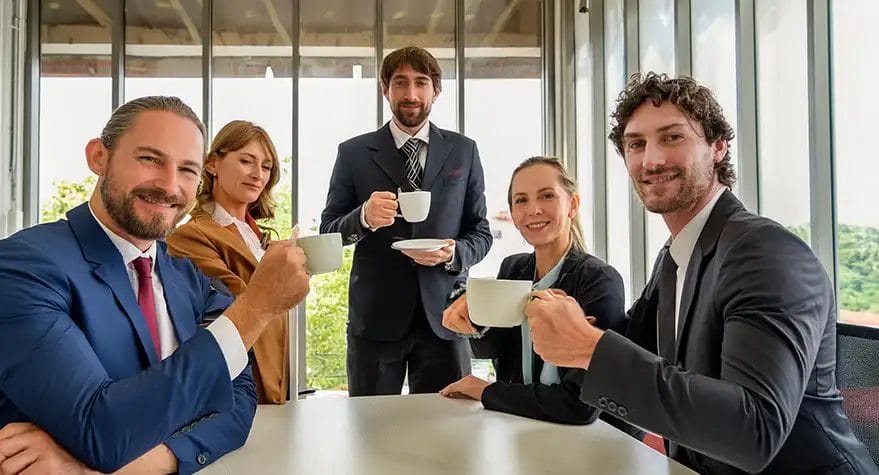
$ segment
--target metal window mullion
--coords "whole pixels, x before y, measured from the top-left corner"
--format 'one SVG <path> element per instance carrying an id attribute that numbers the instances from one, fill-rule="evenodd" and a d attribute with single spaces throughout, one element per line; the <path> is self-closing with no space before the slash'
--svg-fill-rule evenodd
<path id="1" fill-rule="evenodd" d="M 565 162 L 570 173 L 575 177 L 577 176 L 577 126 L 576 103 L 576 59 L 575 28 L 574 15 L 576 11 L 574 0 L 562 0 L 560 10 L 555 13 L 559 25 L 557 37 L 557 61 L 558 80 L 557 95 L 553 103 L 555 107 L 559 112 L 558 132 L 560 143 L 557 151 Z"/>
<path id="2" fill-rule="evenodd" d="M 291 139 L 293 154 L 291 158 L 291 195 L 298 197 L 299 193 L 299 146 L 298 133 L 300 120 L 299 101 L 300 90 L 299 86 L 301 61 L 300 50 L 301 42 L 300 25 L 301 17 L 301 0 L 292 0 L 292 17 L 291 40 L 292 44 L 291 91 L 292 102 L 291 107 Z M 290 348 L 291 364 L 290 399 L 296 400 L 299 393 L 307 388 L 307 347 L 306 340 L 307 318 L 306 305 L 300 304 L 294 308 L 290 321 L 290 332 L 291 344 Z M 291 206 L 291 227 L 298 222 L 298 205 Z M 302 202 L 297 199 L 292 202 L 297 203 Z"/>
<path id="3" fill-rule="evenodd" d="M 826 269 L 838 291 L 837 232 L 835 192 L 835 157 L 833 153 L 833 140 L 831 64 L 831 51 L 830 0 L 816 0 L 807 3 L 809 120 L 809 133 L 811 233 L 811 244 L 814 251 Z"/>
<path id="4" fill-rule="evenodd" d="M 646 236 L 647 232 L 645 211 L 639 197 L 633 187 L 629 187 L 630 256 L 631 278 L 632 289 L 641 289 L 646 284 L 647 264 Z M 625 32 L 624 41 L 626 72 L 627 76 L 638 73 L 640 68 L 639 21 L 638 10 L 639 0 L 624 0 L 624 28 Z"/>
<path id="5" fill-rule="evenodd" d="M 39 155 L 40 87 L 41 66 L 40 62 L 41 48 L 40 27 L 41 21 L 39 0 L 28 0 L 26 14 L 25 81 L 24 131 L 29 131 L 33 133 L 24 132 L 22 173 L 23 181 L 22 200 L 23 226 L 27 227 L 37 224 L 39 220 L 39 179 L 40 159 Z"/>
<path id="6" fill-rule="evenodd" d="M 125 42 L 126 38 L 125 31 L 126 27 L 125 22 L 125 0 L 118 0 L 114 5 L 112 12 L 113 16 L 111 27 L 111 61 L 110 65 L 111 83 L 111 98 L 112 110 L 114 110 L 125 102 L 124 87 Z"/>
<path id="7" fill-rule="evenodd" d="M 0 229 L 0 238 L 18 231 L 22 225 L 23 217 L 22 209 L 24 198 L 23 187 L 22 162 L 26 161 L 24 150 L 24 143 L 30 135 L 25 133 L 25 95 L 7 93 L 3 99 L 9 105 L 5 112 L 10 122 L 8 149 L 4 150 L 9 156 L 8 168 L 2 171 L 8 176 L 9 189 L 6 196 L 9 206 L 5 216 L 0 216 L 0 222 L 4 224 Z M 9 91 L 27 90 L 28 84 L 25 79 L 25 67 L 29 66 L 26 52 L 28 36 L 28 6 L 26 0 L 18 0 L 12 4 L 7 12 L 11 12 L 11 22 L 12 28 L 8 37 L 9 43 L 5 48 L 4 54 L 11 53 L 12 60 L 9 72 Z"/>
<path id="8" fill-rule="evenodd" d="M 384 123 L 384 98 L 381 81 L 381 66 L 384 56 L 384 29 L 383 6 L 383 0 L 375 0 L 375 25 L 374 29 L 375 53 L 375 72 L 377 89 L 376 92 L 376 128 L 380 128 Z"/>
<path id="9" fill-rule="evenodd" d="M 755 6 L 755 0 L 737 0 L 735 9 L 736 37 L 737 112 L 738 122 L 736 134 L 738 153 L 738 194 L 744 205 L 753 212 L 760 212 L 759 165 L 759 127 L 757 85 L 757 52 Z"/>
<path id="10" fill-rule="evenodd" d="M 212 134 L 212 83 L 213 53 L 212 49 L 213 37 L 213 0 L 203 0 L 202 7 L 202 79 L 203 99 L 202 120 L 206 128 L 209 138 Z"/>
<path id="11" fill-rule="evenodd" d="M 555 31 L 554 2 L 543 1 L 541 5 L 540 39 L 541 43 L 541 79 L 543 122 L 542 145 L 543 153 L 547 155 L 555 155 L 557 152 L 555 131 L 557 119 L 555 113 L 554 100 L 556 88 L 555 79 L 555 51 L 553 47 Z"/>
<path id="12" fill-rule="evenodd" d="M 465 124 L 466 109 L 465 108 L 465 92 L 466 54 L 465 47 L 466 45 L 465 0 L 455 0 L 455 47 L 456 81 L 457 87 L 456 96 L 457 128 L 459 133 L 466 135 Z"/>
<path id="13" fill-rule="evenodd" d="M 691 0 L 676 0 L 675 5 L 675 61 L 677 74 L 680 75 L 692 76 L 692 40 L 691 17 Z"/>
<path id="14" fill-rule="evenodd" d="M 593 202 L 592 208 L 593 234 L 592 252 L 601 259 L 608 260 L 608 231 L 607 154 L 606 133 L 607 115 L 606 94 L 607 82 L 605 64 L 604 17 L 604 0 L 593 0 L 589 9 L 589 20 L 590 42 L 592 54 L 592 128 L 591 132 L 593 137 L 591 151 L 593 166 L 592 187 L 593 193 L 591 198 Z"/>

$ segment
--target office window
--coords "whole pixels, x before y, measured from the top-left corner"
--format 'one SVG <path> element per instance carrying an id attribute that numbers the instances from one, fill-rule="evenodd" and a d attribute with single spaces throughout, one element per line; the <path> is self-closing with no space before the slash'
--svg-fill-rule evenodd
<path id="1" fill-rule="evenodd" d="M 293 49 L 291 35 L 294 29 L 293 0 L 273 0 L 251 5 L 242 12 L 238 0 L 213 0 L 213 60 L 211 137 L 232 120 L 247 120 L 263 127 L 272 139 L 282 164 L 281 178 L 273 193 L 276 203 L 276 216 L 271 224 L 283 238 L 289 236 L 292 225 L 291 216 L 292 198 L 291 163 L 293 155 L 292 105 L 293 101 Z"/>
<path id="2" fill-rule="evenodd" d="M 305 233 L 317 232 L 339 143 L 376 128 L 377 92 L 374 37 L 375 3 L 370 1 L 356 2 L 345 1 L 303 0 L 300 4 L 300 56 L 298 150 L 298 188 L 295 202 L 298 207 L 300 229 Z M 307 301 L 306 359 L 308 386 L 326 390 L 346 389 L 347 381 L 345 364 L 347 308 L 347 290 L 352 254 L 351 248 L 345 250 L 345 260 L 341 270 L 312 278 L 312 290 Z"/>
<path id="3" fill-rule="evenodd" d="M 504 257 L 512 254 L 531 250 L 512 223 L 507 202 L 507 192 L 512 172 L 520 162 L 531 156 L 542 154 L 542 129 L 543 125 L 541 71 L 540 2 L 536 0 L 510 1 L 491 1 L 465 0 L 465 133 L 477 143 L 485 173 L 488 219 L 495 239 L 491 250 L 486 258 L 469 271 L 472 276 L 495 276 Z"/>
<path id="4" fill-rule="evenodd" d="M 787 226 L 808 242 L 810 215 L 808 102 L 807 26 L 806 4 L 795 0 L 771 1 L 766 0 L 755 3 L 757 46 L 759 179 L 761 213 Z"/>
<path id="5" fill-rule="evenodd" d="M 197 0 L 157 1 L 125 0 L 125 69 L 124 95 L 126 101 L 148 95 L 169 95 L 179 97 L 201 117 L 203 108 L 202 81 L 202 2 Z"/>
<path id="6" fill-rule="evenodd" d="M 457 116 L 457 91 L 455 51 L 455 0 L 438 0 L 429 4 L 419 0 L 385 0 L 383 4 L 384 56 L 396 49 L 407 46 L 418 46 L 426 49 L 437 59 L 442 71 L 442 91 L 432 108 L 429 120 L 440 128 L 458 131 Z M 391 112 L 387 101 L 383 100 L 383 118 L 385 122 L 391 119 Z"/>
<path id="7" fill-rule="evenodd" d="M 691 2 L 692 48 L 692 75 L 697 81 L 711 89 L 720 105 L 727 120 L 737 132 L 737 106 L 735 8 L 735 0 L 714 0 L 710 2 Z M 737 172 L 738 154 L 736 138 L 730 144 L 731 161 Z M 733 187 L 733 193 L 738 190 L 738 182 Z"/>
<path id="8" fill-rule="evenodd" d="M 633 293 L 631 271 L 630 238 L 631 240 L 629 197 L 631 185 L 625 164 L 610 141 L 605 138 L 610 131 L 610 121 L 608 117 L 605 137 L 601 137 L 607 142 L 607 171 L 606 175 L 607 197 L 607 229 L 608 251 L 607 262 L 619 272 L 624 282 L 627 303 L 632 300 Z M 606 93 L 605 98 L 608 115 L 615 109 L 617 97 L 626 85 L 623 0 L 610 0 L 605 3 L 605 69 Z"/>
<path id="9" fill-rule="evenodd" d="M 67 210 L 85 201 L 93 189 L 94 179 L 85 161 L 84 150 L 87 140 L 98 136 L 111 111 L 111 87 L 110 66 L 111 44 L 111 1 L 96 1 L 88 11 L 76 2 L 62 2 L 42 0 L 40 4 L 41 49 L 40 62 L 41 74 L 40 78 L 39 189 L 40 221 L 53 221 L 62 217 Z"/>
<path id="10" fill-rule="evenodd" d="M 879 3 L 871 0 L 851 0 L 832 2 L 832 52 L 834 154 L 835 158 L 838 231 L 840 320 L 852 323 L 879 326 L 879 210 L 875 203 L 875 190 L 879 189 L 879 176 L 873 170 L 873 158 L 870 150 L 875 127 L 876 97 L 874 83 L 879 71 L 879 56 L 872 53 L 873 45 L 879 44 Z"/>
<path id="11" fill-rule="evenodd" d="M 639 22 L 639 35 L 640 69 L 642 73 L 650 72 L 665 73 L 672 77 L 676 76 L 674 28 L 675 14 L 675 0 L 646 0 L 639 2 L 638 14 Z M 646 211 L 646 264 L 648 275 L 659 252 L 670 236 L 668 229 L 660 215 Z"/>
<path id="12" fill-rule="evenodd" d="M 593 130 L 594 99 L 593 80 L 594 68 L 592 54 L 592 45 L 590 39 L 590 15 L 577 13 L 574 17 L 575 25 L 575 77 L 576 157 L 569 157 L 570 160 L 576 160 L 578 188 L 581 198 L 580 211 L 579 215 L 587 247 L 592 253 L 604 259 L 605 255 L 599 253 L 595 246 L 595 219 L 597 213 L 607 215 L 606 205 L 598 210 L 593 184 L 596 177 L 593 165 L 594 158 L 592 152 L 595 141 L 600 144 L 604 143 L 603 133 L 594 137 Z"/>

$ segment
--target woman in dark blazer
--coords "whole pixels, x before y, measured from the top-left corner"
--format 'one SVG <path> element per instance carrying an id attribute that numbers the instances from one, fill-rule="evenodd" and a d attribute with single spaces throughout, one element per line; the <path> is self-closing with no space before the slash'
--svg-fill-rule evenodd
<path id="1" fill-rule="evenodd" d="M 623 330 L 626 323 L 623 281 L 614 268 L 586 252 L 578 219 L 579 198 L 574 181 L 558 159 L 546 157 L 533 157 L 520 164 L 513 174 L 508 194 L 508 200 L 514 224 L 526 241 L 534 247 L 534 252 L 509 256 L 502 263 L 498 275 L 500 279 L 531 280 L 537 289 L 558 289 L 575 298 L 587 314 L 596 317 L 594 324 L 603 329 Z M 581 402 L 579 398 L 583 370 L 558 367 L 545 363 L 530 348 L 530 336 L 526 322 L 522 327 L 487 329 L 481 338 L 474 338 L 471 342 L 475 358 L 492 358 L 497 375 L 497 382 L 491 383 L 469 375 L 443 389 L 440 394 L 449 397 L 461 397 L 480 400 L 485 408 L 552 422 L 571 424 L 589 424 L 598 417 L 599 411 Z M 443 324 L 451 330 L 468 335 L 478 334 L 469 319 L 465 294 L 453 302 L 444 314 Z M 632 434 L 639 432 L 610 415 L 602 415 L 608 421 Z"/>

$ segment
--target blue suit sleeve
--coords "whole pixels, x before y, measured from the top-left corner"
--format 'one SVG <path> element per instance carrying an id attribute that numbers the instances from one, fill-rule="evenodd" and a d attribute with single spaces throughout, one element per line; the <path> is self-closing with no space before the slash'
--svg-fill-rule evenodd
<path id="1" fill-rule="evenodd" d="M 250 366 L 233 381 L 234 401 L 232 410 L 222 413 L 214 413 L 204 416 L 177 430 L 165 442 L 178 459 L 178 470 L 180 474 L 189 474 L 197 471 L 229 452 L 243 446 L 248 436 L 257 405 L 257 397 Z"/>
<path id="2" fill-rule="evenodd" d="M 0 243 L 0 319 L 0 391 L 29 420 L 45 430 L 75 457 L 94 469 L 104 472 L 113 472 L 164 441 L 185 421 L 192 421 L 209 414 L 233 411 L 235 393 L 220 349 L 212 335 L 205 330 L 199 330 L 170 357 L 131 377 L 119 380 L 111 379 L 86 337 L 73 320 L 74 299 L 83 298 L 74 294 L 64 273 L 38 249 L 24 241 L 12 239 Z"/>

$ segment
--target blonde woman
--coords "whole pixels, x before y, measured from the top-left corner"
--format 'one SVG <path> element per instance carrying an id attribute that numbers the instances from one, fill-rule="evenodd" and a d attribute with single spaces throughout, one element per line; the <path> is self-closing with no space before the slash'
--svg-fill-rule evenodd
<path id="1" fill-rule="evenodd" d="M 586 252 L 578 216 L 580 200 L 575 182 L 561 162 L 552 157 L 532 157 L 521 163 L 513 173 L 508 193 L 508 202 L 514 224 L 525 240 L 534 248 L 533 252 L 508 256 L 501 264 L 498 278 L 533 281 L 535 289 L 558 289 L 573 297 L 596 318 L 595 324 L 601 328 L 621 329 L 625 324 L 624 291 L 622 279 L 614 268 Z M 558 423 L 587 424 L 595 420 L 599 412 L 579 400 L 583 369 L 557 367 L 543 361 L 531 348 L 530 333 L 526 327 L 488 329 L 481 338 L 470 340 L 476 358 L 492 358 L 497 374 L 497 381 L 493 383 L 469 375 L 443 389 L 440 394 L 449 397 L 467 398 L 481 401 L 485 408 Z M 478 334 L 469 319 L 465 293 L 449 306 L 443 317 L 443 326 L 462 334 Z M 636 436 L 638 431 L 619 420 L 604 415 L 607 421 Z"/>
<path id="2" fill-rule="evenodd" d="M 218 132 L 211 145 L 202 173 L 202 180 L 191 220 L 174 231 L 166 240 L 172 254 L 188 258 L 208 276 L 219 278 L 236 296 L 244 291 L 251 276 L 264 253 L 263 246 L 268 238 L 257 224 L 257 220 L 273 218 L 274 204 L 271 191 L 279 180 L 280 166 L 276 150 L 271 139 L 264 129 L 248 121 L 236 120 L 227 124 Z M 288 399 L 289 355 L 287 316 L 274 319 L 253 346 L 254 359 L 253 372 L 260 404 L 282 404 Z"/>

